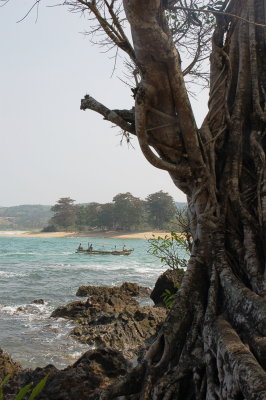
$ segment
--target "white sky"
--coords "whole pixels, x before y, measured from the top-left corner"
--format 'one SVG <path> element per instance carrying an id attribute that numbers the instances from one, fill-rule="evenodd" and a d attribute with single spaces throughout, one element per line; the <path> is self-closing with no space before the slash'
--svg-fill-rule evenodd
<path id="1" fill-rule="evenodd" d="M 44 4 L 52 4 L 51 0 L 44 0 L 39 9 L 39 20 L 35 24 L 36 12 L 32 12 L 26 20 L 20 23 L 15 22 L 23 17 L 33 3 L 33 0 L 10 0 L 6 6 L 0 8 L 0 29 L 1 35 L 0 54 L 1 58 L 0 69 L 0 165 L 1 177 L 0 206 L 9 206 L 23 204 L 53 204 L 61 197 L 70 197 L 79 202 L 109 202 L 118 193 L 130 192 L 134 195 L 143 199 L 149 194 L 162 190 L 169 193 L 177 201 L 185 201 L 185 195 L 175 187 L 167 173 L 154 168 L 145 160 L 139 148 L 137 141 L 133 138 L 134 150 L 120 144 L 119 128 L 114 128 L 100 116 L 90 111 L 80 111 L 80 100 L 87 93 L 110 108 L 132 108 L 133 102 L 130 89 L 118 79 L 124 77 L 120 67 L 112 76 L 113 62 L 110 54 L 91 44 L 88 37 L 82 34 L 88 27 L 87 21 L 78 15 L 69 13 L 65 7 L 46 8 Z M 206 93 L 192 104 L 199 122 L 206 114 Z"/>

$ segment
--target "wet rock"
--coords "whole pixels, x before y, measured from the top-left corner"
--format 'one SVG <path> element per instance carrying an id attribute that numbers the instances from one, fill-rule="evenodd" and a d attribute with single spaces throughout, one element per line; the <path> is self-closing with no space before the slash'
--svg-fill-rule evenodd
<path id="1" fill-rule="evenodd" d="M 42 304 L 43 305 L 45 303 L 43 299 L 36 299 L 31 302 L 34 304 Z"/>
<path id="2" fill-rule="evenodd" d="M 168 269 L 161 275 L 159 277 L 155 284 L 154 288 L 151 293 L 150 296 L 156 306 L 160 306 L 163 307 L 165 306 L 163 302 L 162 296 L 166 289 L 170 290 L 173 293 L 175 293 L 177 289 L 177 286 L 179 286 L 185 273 L 183 269 Z"/>
<path id="3" fill-rule="evenodd" d="M 31 382 L 35 385 L 49 373 L 49 376 L 46 384 L 40 395 L 40 400 L 84 400 L 98 388 L 102 388 L 110 384 L 115 380 L 124 376 L 131 368 L 131 363 L 125 359 L 121 352 L 106 348 L 87 352 L 72 365 L 63 370 L 59 370 L 52 365 L 49 365 L 44 368 L 38 368 L 34 370 L 26 370 L 16 373 L 7 384 L 4 389 L 5 400 L 14 400 L 15 396 L 21 388 Z"/>
<path id="4" fill-rule="evenodd" d="M 87 316 L 88 317 L 90 316 L 90 312 L 87 309 L 86 303 L 80 301 L 77 301 L 70 303 L 65 306 L 60 306 L 53 311 L 51 315 L 51 317 L 58 318 L 77 319 L 82 317 L 82 318 Z"/>
<path id="5" fill-rule="evenodd" d="M 146 297 L 150 296 L 151 290 L 150 288 L 140 286 L 135 283 L 129 282 L 125 282 L 121 285 L 120 289 L 126 294 L 130 296 L 142 297 Z"/>
<path id="6" fill-rule="evenodd" d="M 116 309 L 122 309 L 129 306 L 138 306 L 138 302 L 130 297 L 119 293 L 117 295 L 111 294 L 107 291 L 103 291 L 103 295 L 93 295 L 89 296 L 86 302 L 78 301 L 67 304 L 69 305 L 59 307 L 51 313 L 51 317 L 57 317 L 66 318 L 70 319 L 75 320 L 82 318 L 86 318 L 91 319 L 95 313 L 102 311 L 111 311 L 115 308 Z"/>
<path id="7" fill-rule="evenodd" d="M 120 287 L 97 286 L 80 286 L 75 296 L 84 297 L 99 295 L 101 296 L 107 294 L 111 295 L 116 295 L 122 294 L 133 297 L 147 297 L 150 295 L 151 291 L 149 288 L 140 286 L 135 283 L 128 282 L 124 282 Z"/>
<path id="8" fill-rule="evenodd" d="M 91 287 L 87 293 L 90 294 L 86 302 L 77 301 L 62 307 L 58 307 L 51 315 L 51 317 L 61 317 L 74 320 L 77 325 L 71 333 L 76 339 L 83 343 L 86 343 L 97 348 L 111 347 L 117 350 L 121 350 L 129 358 L 136 358 L 153 339 L 157 333 L 165 319 L 166 313 L 165 309 L 156 309 L 150 306 L 141 307 L 135 299 L 128 295 L 123 293 L 120 288 L 97 287 Z M 127 283 L 123 286 L 126 293 L 139 293 L 138 288 Z"/>
<path id="9" fill-rule="evenodd" d="M 22 370 L 22 369 L 21 365 L 17 362 L 13 361 L 11 357 L 1 349 L 0 350 L 0 379 L 2 380 L 5 376 L 9 374 L 13 374 L 17 372 Z"/>
<path id="10" fill-rule="evenodd" d="M 156 308 L 148 306 L 141 307 L 139 306 L 131 306 L 121 309 L 116 308 L 108 312 L 101 310 L 94 310 L 90 319 L 84 318 L 78 320 L 78 326 L 74 328 L 71 334 L 77 338 L 80 342 L 88 344 L 97 348 L 111 347 L 117 350 L 121 350 L 125 356 L 131 359 L 138 357 L 143 351 L 153 340 L 157 334 L 166 317 L 167 312 L 165 308 Z"/>

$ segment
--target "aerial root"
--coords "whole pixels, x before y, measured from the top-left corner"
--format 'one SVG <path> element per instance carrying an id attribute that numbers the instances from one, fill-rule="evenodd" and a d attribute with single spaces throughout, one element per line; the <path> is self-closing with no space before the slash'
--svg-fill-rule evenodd
<path id="1" fill-rule="evenodd" d="M 266 396 L 266 373 L 260 365 L 249 349 L 240 339 L 236 332 L 229 323 L 229 322 L 219 316 L 214 325 L 214 332 L 217 351 L 217 358 L 218 376 L 221 381 L 220 384 L 224 393 L 224 398 L 231 398 L 232 394 L 238 390 L 248 399 L 265 400 Z"/>

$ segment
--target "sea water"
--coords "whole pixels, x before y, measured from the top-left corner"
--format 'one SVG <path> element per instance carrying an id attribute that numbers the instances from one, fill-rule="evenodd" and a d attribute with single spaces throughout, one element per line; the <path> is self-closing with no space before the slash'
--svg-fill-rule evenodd
<path id="1" fill-rule="evenodd" d="M 15 361 L 19 361 L 23 367 L 28 368 L 42 367 L 48 364 L 52 364 L 59 368 L 63 368 L 72 363 L 83 353 L 89 349 L 88 345 L 81 344 L 71 337 L 70 333 L 74 326 L 73 322 L 61 318 L 57 319 L 49 317 L 53 310 L 60 305 L 65 305 L 69 302 L 86 299 L 76 297 L 77 290 L 81 285 L 114 286 L 119 285 L 126 281 L 135 283 L 152 288 L 157 278 L 166 268 L 153 256 L 148 253 L 148 241 L 140 239 L 136 240 L 81 238 L 39 238 L 13 237 L 0 237 L 0 348 L 9 353 Z M 130 256 L 98 255 L 78 254 L 74 252 L 80 243 L 87 249 L 88 243 L 92 243 L 94 249 L 107 250 L 122 249 L 123 245 L 134 250 Z M 33 301 L 43 299 L 44 304 L 37 304 Z"/>

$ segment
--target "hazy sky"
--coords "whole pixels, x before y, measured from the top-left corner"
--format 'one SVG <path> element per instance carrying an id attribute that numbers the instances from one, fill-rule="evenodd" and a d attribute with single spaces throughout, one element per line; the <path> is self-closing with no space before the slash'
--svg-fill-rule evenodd
<path id="1" fill-rule="evenodd" d="M 109 202 L 118 193 L 130 192 L 134 195 L 143 199 L 149 194 L 162 190 L 169 193 L 177 201 L 185 201 L 185 196 L 175 187 L 167 173 L 154 168 L 145 160 L 139 148 L 137 141 L 133 139 L 134 149 L 120 145 L 119 129 L 113 127 L 100 116 L 90 111 L 80 111 L 80 100 L 87 92 L 110 108 L 131 108 L 133 104 L 130 88 L 123 84 L 119 78 L 125 79 L 119 66 L 112 76 L 114 61 L 109 53 L 105 54 L 104 49 L 91 44 L 89 38 L 81 33 L 88 29 L 88 24 L 85 18 L 67 11 L 66 7 L 46 8 L 45 4 L 52 4 L 52 1 L 44 0 L 39 9 L 38 21 L 34 11 L 22 23 L 15 23 L 23 17 L 33 3 L 33 0 L 10 0 L 6 6 L 0 8 L 1 52 L 0 75 L 0 133 L 1 137 L 0 156 L 1 181 L 0 206 L 7 206 L 25 204 L 53 204 L 61 197 L 70 197 L 79 202 Z M 199 122 L 206 112 L 206 94 L 193 104 Z"/>

